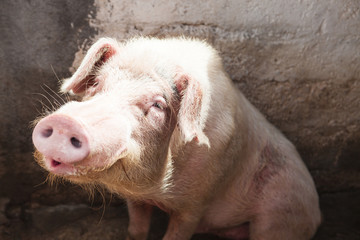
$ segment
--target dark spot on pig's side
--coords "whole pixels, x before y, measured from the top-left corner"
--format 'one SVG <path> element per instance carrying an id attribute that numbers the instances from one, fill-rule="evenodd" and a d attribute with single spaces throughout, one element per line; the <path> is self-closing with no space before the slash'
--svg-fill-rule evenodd
<path id="1" fill-rule="evenodd" d="M 72 137 L 70 140 L 72 145 L 76 148 L 81 148 L 82 143 L 81 142 L 80 140 L 75 137 Z"/>
<path id="2" fill-rule="evenodd" d="M 257 191 L 261 191 L 261 190 L 271 179 L 273 177 L 278 173 L 281 168 L 283 156 L 280 153 L 272 144 L 268 143 L 269 144 L 266 144 L 261 153 L 259 157 L 260 168 L 254 177 L 254 181 Z"/>

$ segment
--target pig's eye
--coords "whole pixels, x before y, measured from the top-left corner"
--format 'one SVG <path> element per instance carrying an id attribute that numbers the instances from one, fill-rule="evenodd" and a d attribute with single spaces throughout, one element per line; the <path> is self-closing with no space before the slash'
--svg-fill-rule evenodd
<path id="1" fill-rule="evenodd" d="M 155 102 L 152 106 L 160 109 L 162 110 L 165 108 L 162 106 L 163 105 L 158 102 Z"/>
<path id="2" fill-rule="evenodd" d="M 157 96 L 148 101 L 143 104 L 140 104 L 137 106 L 141 108 L 145 116 L 149 115 L 152 116 L 155 114 L 156 115 L 164 113 L 164 110 L 167 108 L 167 104 L 165 100 L 162 96 Z"/>
<path id="3" fill-rule="evenodd" d="M 151 106 L 158 109 L 162 110 L 166 108 L 167 104 L 165 100 L 162 96 L 156 96 L 153 100 L 153 102 Z"/>

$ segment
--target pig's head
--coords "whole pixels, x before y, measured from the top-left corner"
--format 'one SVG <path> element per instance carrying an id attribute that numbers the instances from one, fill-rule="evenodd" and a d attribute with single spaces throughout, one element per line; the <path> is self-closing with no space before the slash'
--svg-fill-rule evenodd
<path id="1" fill-rule="evenodd" d="M 36 148 L 35 156 L 39 164 L 55 176 L 59 176 L 78 183 L 101 183 L 101 181 L 117 181 L 127 185 L 146 186 L 162 180 L 171 167 L 171 145 L 183 144 L 194 141 L 200 144 L 208 145 L 208 140 L 203 132 L 204 122 L 203 91 L 200 83 L 174 62 L 157 56 L 156 50 L 146 46 L 142 51 L 131 48 L 131 42 L 125 46 L 111 39 L 99 39 L 89 50 L 80 66 L 71 78 L 65 80 L 62 86 L 62 91 L 79 96 L 80 101 L 71 101 L 61 107 L 56 111 L 40 120 L 36 125 L 33 132 L 33 141 Z"/>

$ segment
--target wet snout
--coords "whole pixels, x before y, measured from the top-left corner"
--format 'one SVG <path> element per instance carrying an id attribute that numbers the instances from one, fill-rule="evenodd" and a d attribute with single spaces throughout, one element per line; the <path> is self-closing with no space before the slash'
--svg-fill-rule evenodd
<path id="1" fill-rule="evenodd" d="M 37 150 L 45 156 L 45 165 L 53 169 L 54 169 L 63 165 L 63 167 L 72 165 L 85 159 L 89 155 L 90 149 L 88 136 L 82 124 L 70 116 L 62 114 L 54 114 L 42 119 L 35 127 L 32 136 L 33 142 Z"/>

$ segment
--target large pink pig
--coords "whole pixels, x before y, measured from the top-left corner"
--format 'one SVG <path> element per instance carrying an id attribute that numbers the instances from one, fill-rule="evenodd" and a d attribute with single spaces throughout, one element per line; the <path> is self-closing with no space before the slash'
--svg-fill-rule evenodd
<path id="1" fill-rule="evenodd" d="M 127 200 L 130 219 L 127 239 L 146 239 L 148 235 L 152 208 L 156 206 L 167 212 L 170 217 L 168 228 L 163 240 L 189 240 L 194 233 L 212 233 L 228 239 L 277 240 L 302 240 L 312 238 L 320 222 L 320 213 L 317 194 L 312 178 L 293 145 L 253 107 L 235 87 L 223 69 L 221 59 L 213 48 L 201 41 L 183 38 L 160 39 L 148 38 L 136 38 L 121 44 L 114 39 L 102 38 L 92 46 L 78 69 L 72 77 L 64 81 L 61 91 L 80 96 L 81 101 L 71 101 L 38 122 L 33 132 L 33 141 L 37 150 L 35 154 L 38 163 L 54 175 L 78 184 L 96 187 L 101 186 Z"/>

